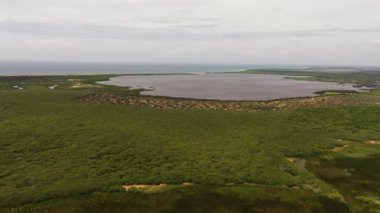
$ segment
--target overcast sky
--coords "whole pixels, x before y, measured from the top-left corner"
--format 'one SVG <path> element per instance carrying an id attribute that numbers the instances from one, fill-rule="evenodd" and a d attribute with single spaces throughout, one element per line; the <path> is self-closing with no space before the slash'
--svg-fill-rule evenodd
<path id="1" fill-rule="evenodd" d="M 223 0 L 0 0 L 0 60 L 59 61 L 140 62 L 236 63 L 255 64 L 303 64 L 326 65 L 380 65 L 380 0 Z"/>

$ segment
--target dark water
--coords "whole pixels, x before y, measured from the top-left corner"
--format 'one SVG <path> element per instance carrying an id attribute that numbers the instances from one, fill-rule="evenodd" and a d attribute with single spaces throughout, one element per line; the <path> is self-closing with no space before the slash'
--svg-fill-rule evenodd
<path id="1" fill-rule="evenodd" d="M 148 63 L 144 64 L 128 63 L 80 63 L 36 62 L 0 62 L 0 75 L 54 75 L 77 74 L 119 74 L 142 73 L 166 73 L 207 72 L 232 72 L 255 68 L 258 66 L 244 65 L 232 65 L 194 64 L 156 64 Z"/>

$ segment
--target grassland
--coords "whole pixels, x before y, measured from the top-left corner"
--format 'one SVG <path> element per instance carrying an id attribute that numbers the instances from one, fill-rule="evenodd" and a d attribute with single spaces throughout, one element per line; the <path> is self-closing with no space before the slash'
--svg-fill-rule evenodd
<path id="1" fill-rule="evenodd" d="M 95 85 L 94 82 L 107 79 L 111 75 L 96 76 L 0 77 L 0 205 L 1 211 L 39 212 L 43 211 L 58 212 L 104 212 L 126 210 L 138 212 L 143 210 L 181 212 L 185 209 L 208 212 L 216 211 L 301 212 L 341 212 L 366 210 L 376 212 L 380 195 L 378 189 L 380 175 L 375 163 L 380 153 L 379 145 L 366 143 L 370 141 L 380 141 L 380 108 L 379 104 L 347 106 L 325 106 L 311 109 L 303 108 L 275 111 L 245 112 L 185 109 L 173 110 L 111 104 L 94 104 L 81 102 L 80 98 L 90 94 L 103 93 L 138 95 L 139 91 L 116 87 Z M 161 184 L 169 184 L 164 189 L 148 193 L 137 190 L 125 192 L 121 186 L 128 184 Z M 290 161 L 289 158 L 307 159 L 306 168 Z M 329 166 L 341 176 L 331 178 L 323 169 Z M 374 90 L 368 96 L 378 97 L 378 91 Z M 331 151 L 347 144 L 347 148 L 337 151 Z M 185 181 L 195 185 L 182 186 Z M 48 89 L 53 85 L 59 85 L 54 89 Z M 15 84 L 23 89 L 16 89 Z M 343 180 L 347 185 L 340 185 Z"/>

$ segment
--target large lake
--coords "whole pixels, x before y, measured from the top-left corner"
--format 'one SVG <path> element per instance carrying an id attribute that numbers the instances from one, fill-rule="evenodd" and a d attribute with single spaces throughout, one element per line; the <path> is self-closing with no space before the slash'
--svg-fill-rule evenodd
<path id="1" fill-rule="evenodd" d="M 258 74 L 199 74 L 195 75 L 151 75 L 129 76 L 124 76 L 112 78 L 108 81 L 104 82 L 97 82 L 102 84 L 120 86 L 126 86 L 134 88 L 141 88 L 150 90 L 148 91 L 142 91 L 143 95 L 165 96 L 174 97 L 202 99 L 237 100 L 269 100 L 289 98 L 315 96 L 315 92 L 323 90 L 359 90 L 351 84 L 344 84 L 287 79 L 286 76 Z"/>

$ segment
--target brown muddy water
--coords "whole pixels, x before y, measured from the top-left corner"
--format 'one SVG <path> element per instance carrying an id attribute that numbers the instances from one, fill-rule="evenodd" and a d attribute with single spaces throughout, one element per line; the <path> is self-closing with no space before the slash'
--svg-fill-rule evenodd
<path id="1" fill-rule="evenodd" d="M 325 90 L 360 90 L 351 84 L 343 84 L 323 82 L 317 82 L 302 80 L 285 79 L 287 76 L 259 74 L 195 74 L 193 75 L 151 75 L 129 76 L 123 76 L 112 78 L 109 81 L 97 82 L 101 84 L 119 86 L 127 86 L 135 89 L 140 88 L 148 90 L 141 93 L 143 95 L 164 96 L 182 98 L 207 99 L 226 100 L 269 100 L 290 98 L 316 96 L 315 92 Z"/>

